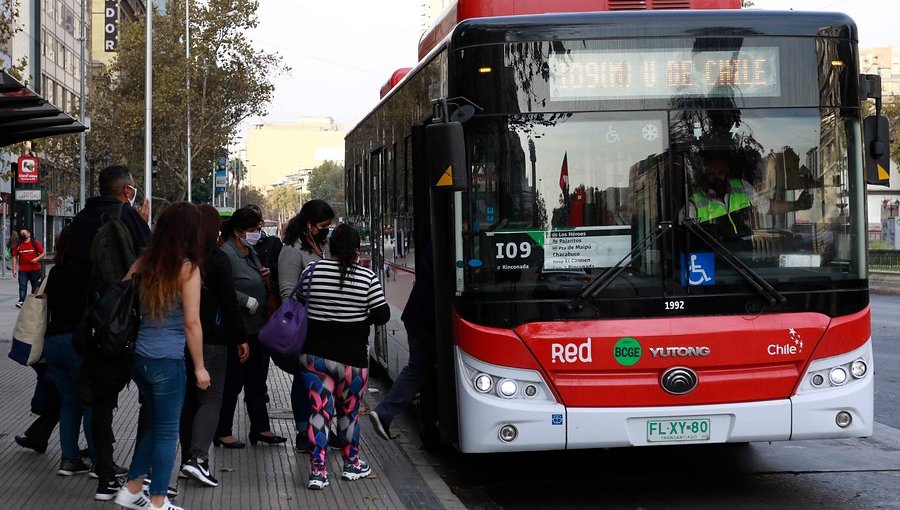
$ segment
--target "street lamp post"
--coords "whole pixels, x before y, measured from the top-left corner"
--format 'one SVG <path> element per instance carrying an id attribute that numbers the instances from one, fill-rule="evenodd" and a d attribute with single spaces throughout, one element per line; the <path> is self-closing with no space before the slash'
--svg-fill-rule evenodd
<path id="1" fill-rule="evenodd" d="M 185 43 L 186 65 L 186 87 L 185 91 L 186 103 L 186 119 L 187 123 L 186 130 L 187 160 L 187 201 L 192 203 L 192 164 L 191 160 L 192 156 L 191 141 L 191 123 L 190 70 L 190 27 L 189 10 L 190 0 L 185 0 Z"/>

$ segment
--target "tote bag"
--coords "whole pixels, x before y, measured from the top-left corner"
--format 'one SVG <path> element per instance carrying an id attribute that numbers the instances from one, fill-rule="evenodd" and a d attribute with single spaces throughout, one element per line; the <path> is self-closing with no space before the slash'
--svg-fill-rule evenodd
<path id="1" fill-rule="evenodd" d="M 308 324 L 308 315 L 307 306 L 313 272 L 317 263 L 316 261 L 302 273 L 290 295 L 286 298 L 261 329 L 258 336 L 260 343 L 273 355 L 273 359 L 282 358 L 291 358 L 301 353 L 305 342 Z M 296 295 L 298 290 L 306 279 L 309 279 L 310 284 L 307 288 L 305 299 L 301 302 Z"/>
<path id="2" fill-rule="evenodd" d="M 12 346 L 9 353 L 11 359 L 25 366 L 30 366 L 41 360 L 48 315 L 47 306 L 47 301 L 43 296 L 49 275 L 44 279 L 36 293 L 27 295 L 20 311 L 14 327 Z"/>

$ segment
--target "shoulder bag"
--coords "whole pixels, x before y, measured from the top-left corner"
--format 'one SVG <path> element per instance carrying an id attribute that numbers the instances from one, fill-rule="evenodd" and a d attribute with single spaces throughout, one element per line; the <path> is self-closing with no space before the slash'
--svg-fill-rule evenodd
<path id="1" fill-rule="evenodd" d="M 43 280 L 39 288 L 35 293 L 27 295 L 20 311 L 14 327 L 12 346 L 8 356 L 13 360 L 24 366 L 30 366 L 41 360 L 48 317 L 47 302 L 43 295 L 48 279 L 49 274 Z"/>
<path id="2" fill-rule="evenodd" d="M 286 370 L 279 362 L 279 358 L 292 358 L 300 355 L 305 343 L 308 324 L 308 312 L 307 308 L 313 272 L 317 262 L 313 262 L 301 275 L 296 286 L 260 330 L 258 337 L 261 345 L 269 351 L 278 366 Z M 297 293 L 305 280 L 309 280 L 304 301 L 298 300 Z"/>

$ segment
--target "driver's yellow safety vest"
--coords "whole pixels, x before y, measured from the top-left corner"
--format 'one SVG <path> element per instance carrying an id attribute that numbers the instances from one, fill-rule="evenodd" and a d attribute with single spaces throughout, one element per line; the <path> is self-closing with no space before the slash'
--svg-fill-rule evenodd
<path id="1" fill-rule="evenodd" d="M 717 200 L 711 199 L 704 193 L 700 190 L 695 190 L 691 199 L 697 210 L 697 220 L 701 223 L 708 222 L 720 217 L 727 216 L 735 233 L 737 233 L 737 227 L 732 219 L 730 214 L 751 207 L 749 195 L 743 191 L 743 182 L 739 179 L 730 179 L 732 191 L 726 196 L 727 202 L 727 210 L 725 204 Z"/>

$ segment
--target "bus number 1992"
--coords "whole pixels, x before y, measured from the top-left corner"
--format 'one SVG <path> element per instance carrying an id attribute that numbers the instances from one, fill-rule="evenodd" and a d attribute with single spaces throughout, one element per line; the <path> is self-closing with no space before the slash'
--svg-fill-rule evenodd
<path id="1" fill-rule="evenodd" d="M 685 304 L 684 300 L 670 300 L 665 302 L 665 310 L 684 310 Z"/>

